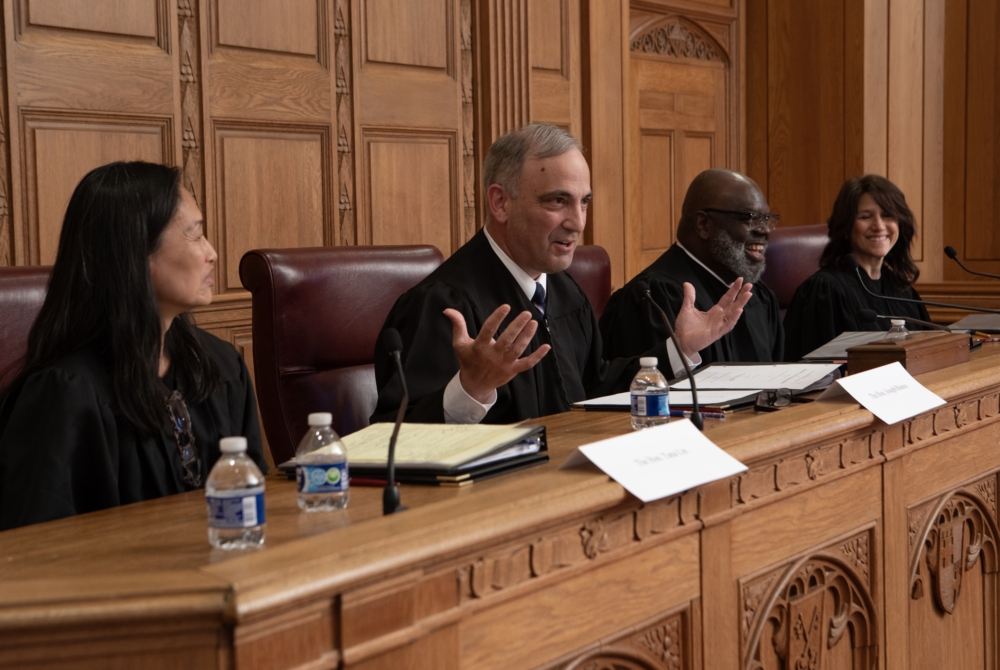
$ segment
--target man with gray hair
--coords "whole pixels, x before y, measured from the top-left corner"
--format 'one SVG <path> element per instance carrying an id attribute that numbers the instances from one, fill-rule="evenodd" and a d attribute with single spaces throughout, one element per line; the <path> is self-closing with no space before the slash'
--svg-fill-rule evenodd
<path id="1" fill-rule="evenodd" d="M 603 361 L 601 340 L 594 312 L 584 292 L 566 272 L 584 230 L 591 194 L 589 169 L 577 140 L 554 125 L 534 123 L 501 137 L 490 148 L 482 170 L 487 217 L 486 226 L 423 281 L 399 298 L 383 326 L 397 328 L 403 339 L 403 363 L 411 396 L 406 421 L 449 423 L 508 423 L 566 411 L 570 403 L 627 389 L 638 367 L 637 357 Z M 694 291 L 676 319 L 682 353 L 697 360 L 697 352 L 732 328 L 751 294 L 737 282 L 716 305 L 702 313 L 694 309 Z M 392 420 L 401 402 L 401 388 L 393 367 L 389 365 L 380 340 L 375 352 L 378 404 L 371 420 Z M 642 353 L 658 357 L 667 370 L 680 368 L 679 356 L 661 340 Z"/>
<path id="2" fill-rule="evenodd" d="M 771 214 L 765 197 L 755 182 L 742 174 L 727 169 L 709 169 L 696 176 L 686 194 L 677 231 L 677 242 L 641 273 L 612 296 L 600 320 L 605 356 L 630 356 L 641 352 L 666 335 L 666 330 L 658 313 L 654 313 L 640 286 L 648 286 L 653 299 L 672 320 L 682 306 L 686 286 L 694 285 L 697 295 L 695 308 L 707 309 L 741 279 L 755 284 L 754 296 L 746 305 L 741 319 L 732 330 L 700 351 L 702 362 L 779 362 L 783 360 L 784 335 L 777 298 L 771 290 L 758 282 L 765 265 L 764 255 L 770 232 L 776 225 L 779 216 Z"/>

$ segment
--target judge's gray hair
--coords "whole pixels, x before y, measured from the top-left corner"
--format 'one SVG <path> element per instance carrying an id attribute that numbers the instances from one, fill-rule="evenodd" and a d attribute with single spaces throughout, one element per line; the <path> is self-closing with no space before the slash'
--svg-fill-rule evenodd
<path id="1" fill-rule="evenodd" d="M 532 123 L 510 132 L 497 139 L 491 146 L 483 163 L 483 194 L 486 218 L 490 219 L 487 193 L 491 185 L 498 184 L 513 198 L 518 198 L 522 170 L 525 162 L 530 158 L 548 158 L 561 155 L 575 149 L 583 152 L 583 147 L 580 142 L 564 129 L 548 123 Z"/>

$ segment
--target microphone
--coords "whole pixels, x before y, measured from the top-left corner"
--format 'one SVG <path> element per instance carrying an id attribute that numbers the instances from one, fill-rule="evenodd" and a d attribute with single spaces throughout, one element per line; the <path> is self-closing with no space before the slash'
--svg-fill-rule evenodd
<path id="1" fill-rule="evenodd" d="M 983 313 L 1000 314 L 1000 310 L 994 310 L 962 305 L 941 303 L 880 295 L 873 292 L 866 285 L 860 273 L 861 268 L 853 254 L 849 254 L 844 257 L 843 261 L 850 271 L 853 269 L 864 291 L 870 295 L 877 298 L 899 302 L 925 305 L 971 311 Z"/>
<path id="2" fill-rule="evenodd" d="M 860 309 L 857 313 L 860 320 L 865 323 L 875 323 L 877 319 L 902 320 L 922 325 L 934 329 L 940 330 L 951 333 L 949 328 L 930 322 L 910 317 L 881 315 L 870 309 Z"/>
<path id="3" fill-rule="evenodd" d="M 383 514 L 387 515 L 408 509 L 400 505 L 400 494 L 395 481 L 395 448 L 401 424 L 404 418 L 409 399 L 407 386 L 401 360 L 402 341 L 399 332 L 393 328 L 388 328 L 382 334 L 382 345 L 394 362 L 401 384 L 403 395 L 393 431 L 390 439 L 387 466 L 387 482 L 383 492 Z"/>
<path id="4" fill-rule="evenodd" d="M 944 249 L 945 254 L 951 259 L 955 261 L 965 272 L 975 275 L 996 279 L 1000 279 L 1000 276 L 992 274 L 973 271 L 967 268 L 959 259 L 956 250 L 950 246 L 946 246 Z"/>
<path id="5" fill-rule="evenodd" d="M 692 397 L 692 410 L 690 420 L 700 431 L 703 431 L 703 421 L 699 410 L 696 385 L 688 363 L 679 345 L 673 328 L 665 313 L 656 302 L 652 299 L 648 283 L 642 280 L 637 280 L 636 285 L 642 294 L 659 313 L 668 331 L 669 335 L 682 362 L 686 375 L 691 387 Z"/>

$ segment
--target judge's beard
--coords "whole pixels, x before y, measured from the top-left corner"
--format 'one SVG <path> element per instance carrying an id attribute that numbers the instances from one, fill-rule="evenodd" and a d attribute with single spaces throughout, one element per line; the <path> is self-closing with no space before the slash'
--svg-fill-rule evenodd
<path id="1" fill-rule="evenodd" d="M 738 277 L 742 277 L 745 283 L 751 283 L 756 284 L 765 270 L 765 261 L 753 262 L 747 258 L 743 244 L 736 240 L 725 230 L 717 228 L 713 237 L 709 239 L 710 251 L 716 260 L 734 272 Z"/>

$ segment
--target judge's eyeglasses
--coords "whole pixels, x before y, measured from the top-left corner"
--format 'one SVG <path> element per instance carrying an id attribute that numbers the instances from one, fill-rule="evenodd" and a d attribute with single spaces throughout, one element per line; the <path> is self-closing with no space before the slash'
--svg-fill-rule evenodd
<path id="1" fill-rule="evenodd" d="M 775 229 L 780 219 L 780 215 L 774 214 L 765 214 L 757 212 L 725 210 L 713 208 L 707 208 L 700 211 L 707 213 L 711 212 L 730 215 L 746 225 L 751 229 L 761 232 L 767 232 Z"/>
<path id="2" fill-rule="evenodd" d="M 202 484 L 201 464 L 195 442 L 190 415 L 182 394 L 175 389 L 165 400 L 165 404 L 174 435 L 183 470 L 183 480 L 186 485 L 192 488 L 199 488 Z"/>

